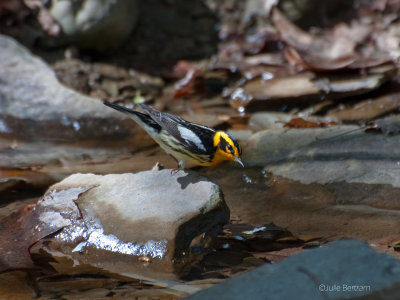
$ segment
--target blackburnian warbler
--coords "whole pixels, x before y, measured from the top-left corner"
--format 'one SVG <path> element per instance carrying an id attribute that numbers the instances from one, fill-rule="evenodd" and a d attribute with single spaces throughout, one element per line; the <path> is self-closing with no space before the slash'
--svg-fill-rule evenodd
<path id="1" fill-rule="evenodd" d="M 145 113 L 138 112 L 116 104 L 105 101 L 103 104 L 126 114 L 142 127 L 164 150 L 178 161 L 178 168 L 183 169 L 186 162 L 200 166 L 213 166 L 225 161 L 235 161 L 244 166 L 240 158 L 242 151 L 241 147 L 235 138 L 223 131 L 217 131 L 209 127 L 189 122 L 177 116 L 168 113 L 160 112 L 144 104 L 139 104 Z"/>

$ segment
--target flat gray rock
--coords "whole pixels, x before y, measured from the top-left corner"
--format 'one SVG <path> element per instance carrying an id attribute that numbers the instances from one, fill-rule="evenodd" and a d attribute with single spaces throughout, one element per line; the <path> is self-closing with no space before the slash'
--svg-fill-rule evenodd
<path id="1" fill-rule="evenodd" d="M 382 134 L 366 133 L 362 130 L 350 132 L 359 127 L 353 126 L 333 126 L 328 128 L 294 129 L 275 129 L 262 131 L 255 134 L 250 138 L 243 158 L 246 166 L 254 166 L 265 167 L 273 173 L 306 184 L 315 182 L 323 184 L 337 182 L 379 184 L 389 184 L 400 188 L 400 140 L 398 136 L 387 136 Z"/>
<path id="2" fill-rule="evenodd" d="M 276 176 L 280 176 L 299 183 L 305 187 L 311 184 L 317 184 L 326 196 L 321 195 L 320 199 L 329 199 L 330 204 L 347 204 L 356 205 L 361 204 L 383 209 L 400 209 L 400 205 L 397 200 L 400 195 L 400 140 L 398 135 L 386 135 L 375 132 L 367 132 L 356 126 L 334 126 L 326 128 L 292 129 L 272 129 L 261 131 L 250 137 L 244 152 L 243 163 L 249 167 L 261 167 Z M 309 204 L 309 200 L 305 200 L 304 204 Z"/>
<path id="3" fill-rule="evenodd" d="M 293 256 L 275 264 L 267 264 L 245 274 L 225 281 L 213 287 L 195 294 L 186 298 L 191 300 L 216 299 L 221 300 L 250 299 L 255 300 L 260 299 L 337 299 L 350 298 L 368 294 L 392 287 L 400 283 L 400 262 L 390 255 L 378 253 L 368 246 L 365 242 L 348 239 L 334 242 L 321 248 L 309 250 Z"/>
<path id="4" fill-rule="evenodd" d="M 74 272 L 74 268 L 66 271 L 72 262 L 78 268 L 88 265 L 113 273 L 138 279 L 175 279 L 189 271 L 192 258 L 190 250 L 193 245 L 201 246 L 200 242 L 191 243 L 194 238 L 203 234 L 207 236 L 216 234 L 222 225 L 229 220 L 229 210 L 225 203 L 222 193 L 218 186 L 195 173 L 188 173 L 181 171 L 173 175 L 169 169 L 161 171 L 148 171 L 135 174 L 113 174 L 104 176 L 91 174 L 75 174 L 52 186 L 38 203 L 37 207 L 43 211 L 42 223 L 48 221 L 49 227 L 55 219 L 58 223 L 67 224 L 62 231 L 52 238 L 50 244 L 43 247 L 54 259 L 53 267 L 62 273 Z"/>
<path id="5" fill-rule="evenodd" d="M 24 47 L 9 37 L 0 34 L 0 133 L 6 133 L 25 138 L 62 140 L 69 139 L 75 141 L 80 138 L 91 139 L 97 139 L 115 134 L 120 136 L 129 134 L 132 130 L 132 124 L 126 120 L 119 114 L 104 106 L 100 100 L 85 96 L 66 87 L 59 83 L 54 72 L 44 61 L 33 55 Z"/>

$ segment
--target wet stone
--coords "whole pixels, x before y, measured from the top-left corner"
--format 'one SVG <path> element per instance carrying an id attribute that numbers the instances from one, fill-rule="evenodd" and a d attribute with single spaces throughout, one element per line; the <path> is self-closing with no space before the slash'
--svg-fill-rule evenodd
<path id="1" fill-rule="evenodd" d="M 302 252 L 275 264 L 267 264 L 245 274 L 225 281 L 213 287 L 185 298 L 189 300 L 203 299 L 330 299 L 346 299 L 378 292 L 389 288 L 398 286 L 400 282 L 400 263 L 393 256 L 376 252 L 363 241 L 347 239 L 335 242 L 323 247 Z"/>
<path id="2" fill-rule="evenodd" d="M 302 185 L 317 184 L 336 199 L 336 204 L 361 204 L 386 209 L 400 209 L 397 199 L 400 194 L 400 167 L 400 143 L 397 135 L 391 136 L 370 132 L 366 132 L 355 126 L 334 126 L 327 128 L 297 129 L 274 129 L 262 131 L 255 134 L 250 138 L 243 158 L 245 166 L 262 167 L 276 176 L 280 176 L 297 182 Z"/>
<path id="3" fill-rule="evenodd" d="M 202 242 L 206 237 L 215 235 L 229 219 L 229 210 L 223 199 L 222 193 L 217 185 L 193 173 L 179 172 L 171 175 L 171 170 L 149 171 L 133 174 L 113 174 L 104 176 L 91 174 L 75 174 L 50 187 L 43 199 L 36 206 L 45 208 L 41 220 L 50 224 L 55 220 L 60 224 L 64 217 L 69 223 L 56 235 L 31 251 L 38 253 L 47 252 L 55 260 L 51 264 L 60 273 L 71 274 L 82 266 L 91 266 L 109 272 L 133 278 L 149 280 L 176 279 L 190 270 L 190 264 L 198 255 L 199 251 L 203 246 Z M 76 199 L 67 196 L 76 194 L 76 190 L 86 189 Z M 196 254 L 191 253 L 192 247 L 196 247 Z M 79 214 L 69 212 L 79 210 Z"/>

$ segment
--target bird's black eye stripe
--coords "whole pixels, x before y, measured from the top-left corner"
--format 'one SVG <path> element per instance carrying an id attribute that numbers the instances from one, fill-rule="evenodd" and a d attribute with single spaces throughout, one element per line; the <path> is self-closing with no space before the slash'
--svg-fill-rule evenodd
<path id="1" fill-rule="evenodd" d="M 227 149 L 225 148 L 229 145 L 225 139 L 221 137 L 219 144 L 219 147 L 222 149 Z"/>

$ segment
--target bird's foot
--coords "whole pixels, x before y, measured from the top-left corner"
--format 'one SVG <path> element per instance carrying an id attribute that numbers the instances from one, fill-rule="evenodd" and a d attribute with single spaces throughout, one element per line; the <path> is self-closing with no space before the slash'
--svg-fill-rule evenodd
<path id="1" fill-rule="evenodd" d="M 171 175 L 174 175 L 180 171 L 182 169 L 176 168 L 175 168 L 171 170 Z"/>
<path id="2" fill-rule="evenodd" d="M 184 170 L 184 161 L 180 160 L 179 162 L 178 160 L 178 168 L 175 168 L 171 170 L 171 175 L 175 175 L 177 173 L 181 170 Z"/>

